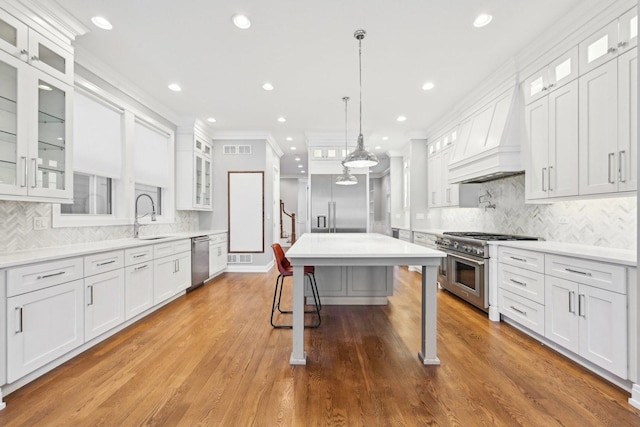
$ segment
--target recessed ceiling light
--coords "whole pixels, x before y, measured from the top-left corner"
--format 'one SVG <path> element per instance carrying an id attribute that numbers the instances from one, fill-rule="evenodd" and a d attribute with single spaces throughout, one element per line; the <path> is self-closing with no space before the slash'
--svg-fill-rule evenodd
<path id="1" fill-rule="evenodd" d="M 45 84 L 40 84 L 39 83 L 38 88 L 47 91 L 52 91 L 53 89 L 49 86 Z"/>
<path id="2" fill-rule="evenodd" d="M 294 139 L 291 137 L 286 137 L 286 141 L 291 141 Z"/>
<path id="3" fill-rule="evenodd" d="M 296 147 L 295 146 L 291 146 L 290 149 L 292 150 L 296 150 Z"/>
<path id="4" fill-rule="evenodd" d="M 399 122 L 403 122 L 407 120 L 408 119 L 404 116 L 398 116 L 397 121 Z"/>
<path id="5" fill-rule="evenodd" d="M 210 118 L 207 118 L 207 121 L 211 123 L 215 123 L 216 121 L 216 119 L 212 117 L 208 117 Z"/>
<path id="6" fill-rule="evenodd" d="M 476 17 L 476 18 L 473 23 L 474 27 L 478 28 L 483 27 L 489 24 L 492 20 L 492 15 L 488 14 L 481 14 Z"/>
<path id="7" fill-rule="evenodd" d="M 306 173 L 306 171 L 305 170 L 301 170 L 301 173 Z"/>
<path id="8" fill-rule="evenodd" d="M 383 136 L 382 139 L 384 141 L 386 141 L 390 138 L 387 136 Z"/>
<path id="9" fill-rule="evenodd" d="M 246 15 L 240 14 L 237 14 L 233 15 L 232 20 L 235 26 L 241 29 L 246 29 L 250 28 L 251 24 L 250 20 L 249 19 Z"/>
<path id="10" fill-rule="evenodd" d="M 282 123 L 286 122 L 286 119 L 283 117 L 279 117 L 277 120 L 277 121 Z"/>
<path id="11" fill-rule="evenodd" d="M 425 82 L 422 87 L 422 89 L 426 91 L 434 88 L 434 83 L 432 82 Z"/>
<path id="12" fill-rule="evenodd" d="M 299 157 L 295 157 L 294 161 L 295 159 L 295 161 L 299 161 L 302 159 Z"/>
<path id="13" fill-rule="evenodd" d="M 381 148 L 381 146 L 375 146 L 376 151 L 377 150 L 380 150 Z"/>
<path id="14" fill-rule="evenodd" d="M 113 27 L 111 23 L 105 18 L 101 16 L 95 16 L 91 18 L 92 23 L 99 28 L 106 30 L 111 30 Z"/>
<path id="15" fill-rule="evenodd" d="M 178 84 L 174 83 L 170 84 L 169 83 L 168 87 L 171 91 L 178 92 L 180 92 L 182 90 L 180 86 Z"/>
<path id="16" fill-rule="evenodd" d="M 274 87 L 270 82 L 269 84 L 268 82 L 263 84 L 262 88 L 267 91 L 271 91 L 275 88 Z"/>
<path id="17" fill-rule="evenodd" d="M 304 166 L 300 164 L 299 165 L 298 163 L 298 167 L 301 168 Z"/>

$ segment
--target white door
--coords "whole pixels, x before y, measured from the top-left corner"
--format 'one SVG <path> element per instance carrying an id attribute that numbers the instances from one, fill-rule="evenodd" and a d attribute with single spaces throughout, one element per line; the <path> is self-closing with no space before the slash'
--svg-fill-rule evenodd
<path id="1" fill-rule="evenodd" d="M 618 191 L 637 191 L 637 144 L 638 140 L 637 129 L 637 119 L 638 115 L 637 104 L 638 81 L 637 72 L 637 50 L 634 49 L 625 53 L 618 58 L 618 103 L 619 107 L 618 150 L 617 156 L 618 164 Z"/>
<path id="2" fill-rule="evenodd" d="M 627 299 L 624 295 L 585 285 L 580 285 L 579 304 L 580 355 L 622 378 L 628 378 L 627 363 Z"/>
<path id="3" fill-rule="evenodd" d="M 176 271 L 176 257 L 165 257 L 154 260 L 154 287 L 153 285 L 154 305 L 155 305 L 175 295 L 176 289 L 174 282 L 174 274 Z"/>
<path id="4" fill-rule="evenodd" d="M 547 185 L 549 197 L 577 196 L 579 192 L 578 157 L 579 140 L 578 113 L 578 83 L 577 79 L 551 93 L 548 98 L 549 108 L 549 156 Z"/>
<path id="5" fill-rule="evenodd" d="M 125 318 L 124 297 L 125 290 L 124 275 L 124 269 L 118 269 L 85 278 L 85 339 L 88 341 L 124 322 Z"/>
<path id="6" fill-rule="evenodd" d="M 7 378 L 10 383 L 54 360 L 84 343 L 84 292 L 83 279 L 8 298 L 7 305 Z"/>
<path id="7" fill-rule="evenodd" d="M 617 61 L 611 61 L 580 77 L 579 82 L 580 160 L 579 165 L 580 185 L 580 195 L 616 192 L 617 188 L 616 177 L 618 116 L 617 111 L 618 104 L 617 99 Z"/>
<path id="8" fill-rule="evenodd" d="M 153 306 L 153 261 L 130 266 L 125 269 L 125 318 L 128 320 L 145 311 Z"/>
<path id="9" fill-rule="evenodd" d="M 549 161 L 548 154 L 549 126 L 549 113 L 548 98 L 546 96 L 530 104 L 525 107 L 525 115 L 527 130 L 527 136 L 528 148 L 527 153 L 529 157 L 528 165 L 525 176 L 526 184 L 526 199 L 543 199 L 548 197 L 548 171 Z"/>
<path id="10" fill-rule="evenodd" d="M 579 352 L 579 328 L 577 300 L 578 290 L 578 284 L 559 278 L 548 276 L 545 279 L 545 337 L 571 351 L 577 353 Z"/>
<path id="11" fill-rule="evenodd" d="M 191 252 L 185 252 L 177 255 L 176 258 L 176 270 L 173 276 L 174 286 L 174 294 L 186 289 L 191 285 Z"/>

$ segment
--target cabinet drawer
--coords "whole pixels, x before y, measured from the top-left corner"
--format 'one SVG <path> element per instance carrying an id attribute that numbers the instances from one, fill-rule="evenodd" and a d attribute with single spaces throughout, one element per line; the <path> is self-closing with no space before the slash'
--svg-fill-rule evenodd
<path id="1" fill-rule="evenodd" d="M 399 230 L 398 237 L 401 240 L 410 242 L 411 240 L 411 232 L 407 230 Z"/>
<path id="2" fill-rule="evenodd" d="M 213 243 L 217 243 L 226 242 L 227 239 L 226 234 L 227 233 L 223 233 L 219 234 L 213 234 L 209 235 L 210 241 Z"/>
<path id="3" fill-rule="evenodd" d="M 126 249 L 124 257 L 125 257 L 125 266 L 128 266 L 153 260 L 153 246 L 150 245 L 141 247 Z"/>
<path id="4" fill-rule="evenodd" d="M 545 269 L 547 275 L 565 279 L 580 283 L 586 284 L 603 289 L 623 294 L 627 294 L 626 285 L 626 271 L 624 267 L 595 261 L 574 258 L 555 255 L 547 255 Z"/>
<path id="5" fill-rule="evenodd" d="M 189 239 L 180 240 L 164 243 L 154 245 L 154 258 L 159 258 L 173 255 L 178 253 L 190 251 L 191 249 L 191 240 Z"/>
<path id="6" fill-rule="evenodd" d="M 124 267 L 124 251 L 114 251 L 85 256 L 84 259 L 84 267 L 85 277 L 86 277 Z"/>
<path id="7" fill-rule="evenodd" d="M 544 313 L 545 308 L 544 306 L 503 289 L 499 290 L 499 303 L 500 313 L 507 316 L 531 330 L 541 335 L 545 334 Z"/>
<path id="8" fill-rule="evenodd" d="M 418 245 L 426 246 L 427 240 L 426 234 L 418 232 L 414 232 L 413 235 L 413 243 L 420 244 Z"/>
<path id="9" fill-rule="evenodd" d="M 83 278 L 83 258 L 79 257 L 35 264 L 31 264 L 26 266 L 8 269 L 7 272 L 7 296 L 9 297 L 21 294 Z"/>
<path id="10" fill-rule="evenodd" d="M 498 271 L 498 281 L 501 288 L 523 297 L 531 300 L 540 304 L 544 304 L 544 274 L 504 264 L 500 264 Z"/>
<path id="11" fill-rule="evenodd" d="M 544 273 L 545 264 L 544 263 L 544 255 L 543 253 L 519 249 L 500 246 L 498 251 L 500 263 L 507 264 L 533 271 L 541 273 Z"/>

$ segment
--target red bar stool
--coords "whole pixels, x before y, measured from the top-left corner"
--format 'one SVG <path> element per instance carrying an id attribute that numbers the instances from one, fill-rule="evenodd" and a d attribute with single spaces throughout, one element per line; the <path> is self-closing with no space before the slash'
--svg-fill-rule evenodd
<path id="1" fill-rule="evenodd" d="M 284 329 L 291 329 L 293 325 L 278 325 L 274 323 L 274 314 L 277 309 L 282 314 L 291 314 L 292 310 L 282 310 L 280 307 L 282 292 L 285 277 L 293 276 L 293 269 L 289 261 L 286 257 L 280 244 L 276 244 L 271 245 L 274 252 L 275 262 L 278 268 L 279 274 L 276 281 L 272 305 L 271 320 L 271 324 L 273 328 Z M 321 322 L 320 312 L 321 308 L 321 304 L 315 278 L 315 268 L 312 266 L 304 266 L 304 272 L 305 276 L 308 280 L 312 291 L 315 304 L 315 310 L 304 311 L 307 313 L 314 313 L 317 317 L 317 322 L 310 325 L 305 325 L 305 328 L 316 328 L 320 326 Z"/>

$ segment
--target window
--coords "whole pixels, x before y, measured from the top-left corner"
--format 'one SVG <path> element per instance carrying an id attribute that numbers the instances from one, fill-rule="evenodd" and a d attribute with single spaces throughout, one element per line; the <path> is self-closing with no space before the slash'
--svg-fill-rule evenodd
<path id="1" fill-rule="evenodd" d="M 80 214 L 91 215 L 112 215 L 112 179 L 109 178 L 79 173 L 74 173 L 74 203 L 61 205 L 61 214 L 72 214 L 76 215 Z"/>
<path id="2" fill-rule="evenodd" d="M 162 187 L 156 187 L 140 184 L 136 184 L 135 189 L 135 195 L 137 202 L 137 214 L 138 218 L 152 213 L 153 207 L 155 207 L 155 212 L 157 216 L 162 215 Z M 144 196 L 139 199 L 138 198 L 141 194 L 146 194 L 150 196 L 153 201 L 153 205 L 149 198 Z"/>

